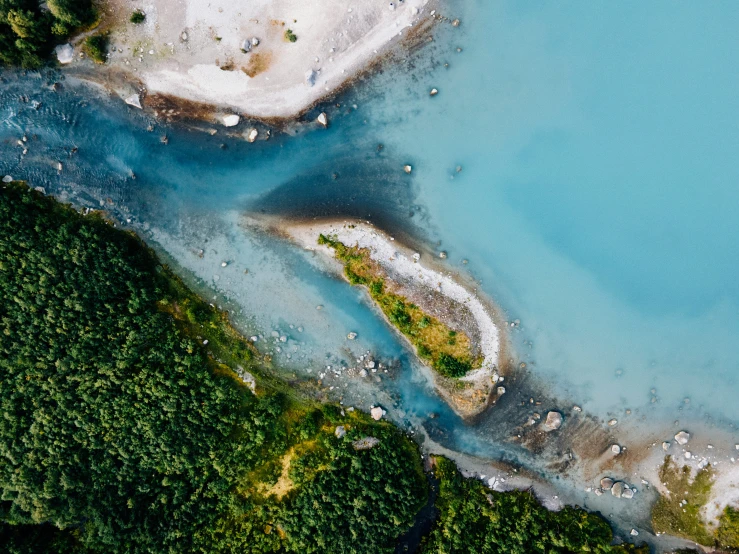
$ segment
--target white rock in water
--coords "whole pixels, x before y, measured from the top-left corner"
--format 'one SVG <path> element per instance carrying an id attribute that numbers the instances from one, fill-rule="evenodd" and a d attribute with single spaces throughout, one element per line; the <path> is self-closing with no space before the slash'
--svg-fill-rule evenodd
<path id="1" fill-rule="evenodd" d="M 684 431 L 680 431 L 674 437 L 676 441 L 679 445 L 684 445 L 688 443 L 689 441 L 690 435 L 688 432 Z"/>
<path id="2" fill-rule="evenodd" d="M 351 332 L 347 334 L 347 339 L 351 340 L 355 340 L 357 337 L 358 336 L 356 332 Z"/>
<path id="3" fill-rule="evenodd" d="M 495 390 L 497 390 L 497 394 L 500 396 L 504 394 L 505 394 L 506 390 L 505 387 L 501 386 L 500 386 Z"/>
<path id="4" fill-rule="evenodd" d="M 9 183 L 13 181 L 13 177 L 9 175 L 5 175 L 2 179 L 2 182 L 5 183 Z"/>
<path id="5" fill-rule="evenodd" d="M 329 122 L 328 123 L 328 118 L 326 113 L 325 112 L 321 112 L 317 118 L 316 120 L 317 122 L 318 123 L 324 127 L 327 127 Z"/>
<path id="6" fill-rule="evenodd" d="M 432 88 L 430 92 L 430 96 L 435 96 L 439 93 L 438 89 L 434 88 Z"/>
<path id="7" fill-rule="evenodd" d="M 618 421 L 616 419 L 612 419 L 608 421 L 608 425 L 610 426 L 613 426 L 617 425 Z"/>
<path id="8" fill-rule="evenodd" d="M 317 76 L 317 73 L 313 70 L 308 70 L 305 74 L 305 82 L 308 86 L 312 87 L 315 85 L 315 81 Z"/>
<path id="9" fill-rule="evenodd" d="M 222 117 L 222 122 L 225 127 L 233 127 L 239 124 L 240 120 L 240 116 L 234 114 L 230 114 Z"/>
<path id="10" fill-rule="evenodd" d="M 628 487 L 625 487 L 622 494 L 622 498 L 631 499 L 634 497 L 634 490 Z"/>
<path id="11" fill-rule="evenodd" d="M 668 441 L 664 441 L 662 444 L 662 448 L 664 451 L 668 451 L 670 449 L 671 445 L 672 444 Z"/>
<path id="12" fill-rule="evenodd" d="M 139 94 L 134 94 L 124 99 L 125 103 L 136 108 L 141 109 L 142 109 L 142 106 Z"/>
<path id="13" fill-rule="evenodd" d="M 617 444 L 613 444 L 610 449 L 613 454 L 616 455 L 620 454 L 621 452 L 621 447 Z"/>
<path id="14" fill-rule="evenodd" d="M 59 63 L 64 64 L 68 64 L 72 62 L 74 58 L 74 50 L 71 44 L 63 44 L 65 45 L 60 45 L 55 48 L 55 52 Z"/>
<path id="15" fill-rule="evenodd" d="M 547 415 L 546 419 L 543 425 L 545 431 L 553 431 L 559 429 L 561 426 L 563 419 L 562 415 L 558 412 L 554 411 L 550 411 Z"/>
<path id="16" fill-rule="evenodd" d="M 412 170 L 412 166 L 410 165 L 404 165 L 404 169 L 405 173 L 410 174 L 411 174 Z"/>
<path id="17" fill-rule="evenodd" d="M 640 533 L 635 529 L 631 529 L 630 533 L 632 536 L 636 536 Z"/>
<path id="18" fill-rule="evenodd" d="M 382 418 L 385 413 L 385 411 L 380 407 L 375 407 L 370 410 L 371 417 L 375 420 L 378 421 Z"/>
<path id="19" fill-rule="evenodd" d="M 246 136 L 246 140 L 250 143 L 252 143 L 256 141 L 258 135 L 258 131 L 256 128 L 252 128 L 247 131 Z"/>
<path id="20" fill-rule="evenodd" d="M 613 487 L 614 483 L 614 481 L 610 478 L 606 477 L 602 479 L 601 479 L 600 483 L 602 491 L 603 490 L 609 490 Z"/>
<path id="21" fill-rule="evenodd" d="M 439 258 L 442 259 L 447 259 L 448 256 L 446 251 L 440 251 L 439 254 Z"/>

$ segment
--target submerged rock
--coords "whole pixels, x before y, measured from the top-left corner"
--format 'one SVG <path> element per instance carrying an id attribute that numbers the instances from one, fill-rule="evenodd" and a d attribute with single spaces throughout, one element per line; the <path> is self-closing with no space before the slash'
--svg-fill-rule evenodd
<path id="1" fill-rule="evenodd" d="M 601 489 L 605 490 L 609 490 L 613 487 L 614 483 L 613 479 L 606 477 L 600 480 Z"/>
<path id="2" fill-rule="evenodd" d="M 324 127 L 327 127 L 329 122 L 328 123 L 328 118 L 326 113 L 325 112 L 321 112 L 317 118 L 316 121 L 321 125 Z"/>
<path id="3" fill-rule="evenodd" d="M 347 339 L 351 340 L 355 340 L 357 338 L 358 334 L 355 332 L 351 332 L 347 334 Z"/>
<path id="4" fill-rule="evenodd" d="M 246 140 L 250 143 L 252 143 L 256 141 L 258 135 L 258 131 L 256 128 L 252 128 L 247 131 L 246 136 Z"/>
<path id="5" fill-rule="evenodd" d="M 430 92 L 430 96 L 435 96 L 439 93 L 438 89 L 434 88 L 432 88 Z"/>
<path id="6" fill-rule="evenodd" d="M 690 436 L 689 432 L 684 431 L 680 431 L 674 437 L 676 442 L 680 445 L 685 445 L 689 442 Z"/>
<path id="7" fill-rule="evenodd" d="M 411 174 L 412 170 L 412 166 L 407 164 L 403 166 L 405 173 L 410 174 Z"/>
<path id="8" fill-rule="evenodd" d="M 5 175 L 2 180 L 3 183 L 9 183 L 13 181 L 13 177 L 9 175 Z"/>
<path id="9" fill-rule="evenodd" d="M 556 430 L 560 428 L 562 423 L 563 419 L 562 415 L 558 412 L 554 411 L 550 411 L 547 415 L 545 422 L 543 424 L 544 430 L 548 432 Z"/>

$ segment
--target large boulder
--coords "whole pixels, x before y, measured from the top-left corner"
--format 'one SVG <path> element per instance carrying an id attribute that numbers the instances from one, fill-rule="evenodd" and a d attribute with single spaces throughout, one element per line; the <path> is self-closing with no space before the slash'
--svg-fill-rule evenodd
<path id="1" fill-rule="evenodd" d="M 142 109 L 141 99 L 140 98 L 139 94 L 133 94 L 125 99 L 125 103 L 136 108 L 141 109 Z"/>
<path id="2" fill-rule="evenodd" d="M 68 64 L 72 62 L 74 58 L 74 49 L 71 44 L 58 45 L 55 49 L 55 53 L 60 64 Z"/>
<path id="3" fill-rule="evenodd" d="M 547 415 L 546 419 L 543 425 L 544 430 L 548 432 L 556 430 L 560 428 L 563 420 L 563 416 L 559 412 L 555 411 L 550 411 Z"/>
<path id="4" fill-rule="evenodd" d="M 223 116 L 221 120 L 225 127 L 233 127 L 239 124 L 240 120 L 240 116 L 233 114 L 229 114 Z"/>
<path id="5" fill-rule="evenodd" d="M 614 497 L 621 498 L 623 494 L 625 488 L 625 484 L 624 483 L 619 481 L 614 483 L 611 489 L 611 493 Z"/>

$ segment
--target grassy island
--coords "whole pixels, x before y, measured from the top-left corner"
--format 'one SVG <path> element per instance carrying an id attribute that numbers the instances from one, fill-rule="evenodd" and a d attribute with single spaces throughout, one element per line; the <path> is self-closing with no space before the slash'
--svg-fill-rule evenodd
<path id="1" fill-rule="evenodd" d="M 373 260 L 368 249 L 347 246 L 335 238 L 320 234 L 318 244 L 328 246 L 334 250 L 335 256 L 344 266 L 345 276 L 352 285 L 361 285 L 366 287 L 371 297 L 387 318 L 414 346 L 419 357 L 442 375 L 453 378 L 463 377 L 468 371 L 480 366 L 480 360 L 473 357 L 470 339 L 465 333 L 453 330 L 438 319 L 427 314 L 421 309 L 394 291 L 385 271 L 380 264 Z"/>

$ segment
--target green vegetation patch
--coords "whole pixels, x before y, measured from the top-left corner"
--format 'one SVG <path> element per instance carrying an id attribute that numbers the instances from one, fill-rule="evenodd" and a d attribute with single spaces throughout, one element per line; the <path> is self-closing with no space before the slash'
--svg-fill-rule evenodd
<path id="1" fill-rule="evenodd" d="M 186 288 L 136 236 L 115 229 L 98 215 L 84 216 L 17 183 L 0 188 L 0 447 L 0 536 L 7 551 L 172 553 L 320 552 L 338 539 L 348 552 L 391 552 L 396 538 L 407 530 L 427 495 L 416 445 L 389 424 L 372 422 L 367 416 L 309 402 L 261 369 L 249 344 L 233 330 L 225 316 Z M 270 492 L 281 476 L 286 453 L 295 452 L 288 467 L 291 484 L 280 498 Z M 235 376 L 239 365 L 257 377 L 257 395 L 252 394 Z M 366 436 L 377 437 L 380 444 L 365 452 L 354 449 L 351 441 Z M 335 424 L 345 425 L 347 434 L 341 440 L 334 435 Z"/>
<path id="2" fill-rule="evenodd" d="M 139 10 L 135 10 L 132 14 L 130 18 L 130 22 L 134 24 L 140 24 L 144 22 L 146 18 L 146 14 L 143 11 Z"/>
<path id="3" fill-rule="evenodd" d="M 20 66 L 26 68 L 36 68 L 41 67 L 54 46 L 64 40 L 78 30 L 94 23 L 96 16 L 91 0 L 47 0 L 46 5 L 48 10 L 41 9 L 40 2 L 25 0 L 1 0 L 0 5 L 0 65 L 11 66 Z"/>
<path id="4" fill-rule="evenodd" d="M 708 501 L 713 483 L 713 470 L 710 465 L 698 471 L 695 477 L 691 479 L 691 469 L 687 466 L 679 468 L 670 455 L 666 457 L 659 474 L 660 481 L 670 493 L 666 496 L 661 494 L 653 508 L 652 515 L 652 522 L 655 532 L 666 533 L 688 539 L 700 544 L 709 545 L 714 544 L 714 539 L 707 529 L 700 512 Z"/>
<path id="5" fill-rule="evenodd" d="M 103 64 L 107 61 L 107 55 L 109 43 L 109 37 L 107 33 L 100 33 L 88 37 L 85 41 L 84 46 L 85 51 L 96 63 Z"/>
<path id="6" fill-rule="evenodd" d="M 719 519 L 719 526 L 717 532 L 717 537 L 719 546 L 737 551 L 739 551 L 739 511 L 731 507 L 727 506 Z"/>
<path id="7" fill-rule="evenodd" d="M 298 40 L 298 38 L 293 32 L 291 29 L 287 29 L 284 34 L 284 38 L 289 42 L 294 43 Z"/>
<path id="8" fill-rule="evenodd" d="M 425 554 L 472 554 L 487 553 L 526 554 L 619 553 L 631 552 L 648 554 L 648 547 L 628 545 L 611 546 L 613 535 L 608 523 L 601 517 L 578 508 L 566 507 L 558 512 L 551 512 L 542 506 L 529 491 L 495 492 L 484 486 L 479 480 L 463 478 L 452 461 L 445 458 L 435 457 L 435 474 L 441 483 L 436 503 L 439 516 L 434 528 L 424 541 L 421 552 Z"/>
<path id="9" fill-rule="evenodd" d="M 318 240 L 319 244 L 328 246 L 334 250 L 336 258 L 344 264 L 344 272 L 351 285 L 362 285 L 368 288 L 370 295 L 391 323 L 414 345 L 419 357 L 430 364 L 436 371 L 445 376 L 453 378 L 463 377 L 467 372 L 480 364 L 479 360 L 473 359 L 470 339 L 466 334 L 450 329 L 446 324 L 424 312 L 417 306 L 409 302 L 403 297 L 391 291 L 386 284 L 386 274 L 379 264 L 372 260 L 368 250 L 356 247 L 348 247 L 335 238 L 321 234 Z"/>

